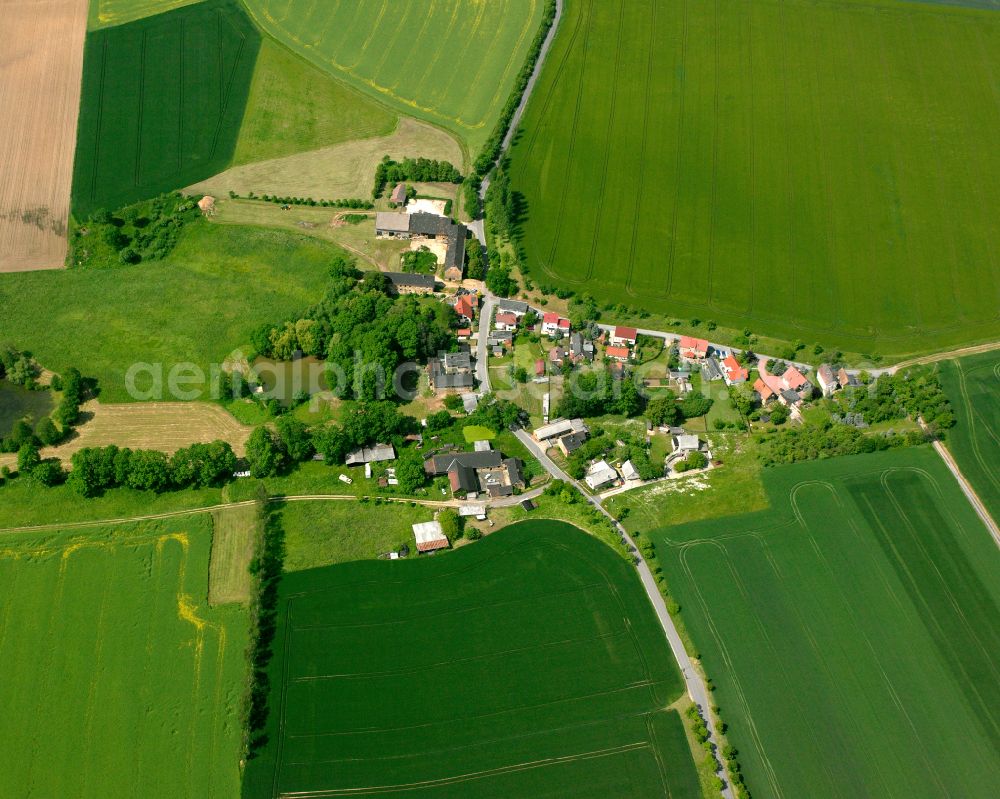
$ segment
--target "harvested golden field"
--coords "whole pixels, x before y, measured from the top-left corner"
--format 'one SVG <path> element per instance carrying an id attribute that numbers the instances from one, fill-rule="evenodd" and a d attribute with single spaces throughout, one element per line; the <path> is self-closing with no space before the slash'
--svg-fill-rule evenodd
<path id="1" fill-rule="evenodd" d="M 66 238 L 81 81 L 84 38 L 87 24 L 88 0 L 0 0 L 4 36 L 0 40 L 0 273 L 63 267 L 67 248 Z"/>
<path id="2" fill-rule="evenodd" d="M 85 447 L 99 447 L 114 444 L 121 448 L 160 450 L 168 454 L 194 443 L 206 443 L 216 440 L 228 441 L 237 455 L 243 455 L 247 438 L 253 428 L 242 424 L 221 407 L 209 403 L 189 402 L 161 402 L 118 404 L 103 404 L 92 400 L 82 406 L 83 421 L 76 429 L 77 435 L 59 446 L 42 448 L 43 458 L 58 457 L 67 465 L 75 452 Z M 0 466 L 16 464 L 16 455 L 0 455 Z"/>
<path id="3" fill-rule="evenodd" d="M 462 151 L 457 141 L 442 129 L 413 119 L 401 118 L 395 131 L 388 135 L 342 143 L 303 153 L 236 166 L 184 189 L 186 193 L 226 196 L 230 190 L 245 196 L 250 192 L 319 199 L 370 198 L 376 166 L 385 154 L 397 160 L 406 157 L 422 157 L 449 161 L 461 170 L 463 166 Z"/>

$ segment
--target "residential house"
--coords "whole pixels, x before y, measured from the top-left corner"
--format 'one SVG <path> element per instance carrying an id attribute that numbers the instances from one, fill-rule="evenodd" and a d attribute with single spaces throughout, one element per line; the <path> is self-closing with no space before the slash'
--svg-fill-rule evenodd
<path id="1" fill-rule="evenodd" d="M 606 357 L 619 362 L 627 362 L 632 354 L 627 346 L 618 346 L 610 345 L 605 348 L 605 353 Z"/>
<path id="2" fill-rule="evenodd" d="M 582 431 L 569 433 L 560 437 L 556 443 L 561 452 L 567 457 L 580 448 L 587 440 L 588 434 Z"/>
<path id="3" fill-rule="evenodd" d="M 427 552 L 432 552 L 441 549 L 448 548 L 449 544 L 447 537 L 444 535 L 442 526 L 439 521 L 435 521 L 413 524 L 412 527 L 418 552 L 422 553 Z"/>
<path id="4" fill-rule="evenodd" d="M 842 368 L 838 371 L 837 379 L 841 388 L 856 387 L 861 385 L 861 383 L 857 376 L 852 374 L 848 375 L 846 369 Z"/>
<path id="5" fill-rule="evenodd" d="M 549 354 L 549 359 L 552 364 L 557 367 L 561 367 L 566 360 L 570 357 L 570 352 L 566 347 L 555 346 L 550 349 Z"/>
<path id="6" fill-rule="evenodd" d="M 546 335 L 552 337 L 556 337 L 569 334 L 571 328 L 571 324 L 569 319 L 561 317 L 556 313 L 552 312 L 548 312 L 543 315 L 541 329 L 542 335 Z"/>
<path id="7" fill-rule="evenodd" d="M 494 329 L 500 331 L 505 331 L 512 332 L 516 330 L 518 325 L 518 318 L 514 313 L 504 311 L 496 314 L 494 318 Z"/>
<path id="8" fill-rule="evenodd" d="M 749 379 L 749 374 L 748 370 L 742 367 L 733 355 L 729 355 L 723 360 L 721 365 L 724 379 L 727 385 L 731 385 L 744 383 Z"/>
<path id="9" fill-rule="evenodd" d="M 616 481 L 620 475 L 604 460 L 600 460 L 589 467 L 584 478 L 585 482 L 592 491 L 594 491 L 608 484 Z"/>
<path id="10" fill-rule="evenodd" d="M 453 306 L 456 313 L 460 320 L 471 325 L 475 319 L 478 302 L 478 296 L 470 294 L 463 294 L 456 296 Z"/>
<path id="11" fill-rule="evenodd" d="M 428 294 L 435 292 L 436 284 L 434 276 L 425 274 L 396 272 L 384 272 L 385 276 L 389 279 L 396 294 Z"/>
<path id="12" fill-rule="evenodd" d="M 759 377 L 754 384 L 754 389 L 764 405 L 774 399 L 790 407 L 796 407 L 811 396 L 813 389 L 812 385 L 806 377 L 794 366 L 788 367 L 784 373 L 780 376 L 771 375 L 766 368 L 766 363 L 762 362 L 759 368 Z"/>
<path id="13" fill-rule="evenodd" d="M 841 387 L 834 373 L 830 364 L 825 363 L 820 365 L 817 371 L 817 380 L 823 395 L 828 397 Z"/>
<path id="14" fill-rule="evenodd" d="M 595 350 L 592 342 L 584 339 L 580 333 L 572 333 L 570 341 L 570 347 L 571 357 L 575 364 L 585 360 L 593 360 L 595 356 Z"/>
<path id="15" fill-rule="evenodd" d="M 610 341 L 611 345 L 617 347 L 631 347 L 635 346 L 637 338 L 637 329 L 629 327 L 616 326 L 611 334 Z"/>
<path id="16" fill-rule="evenodd" d="M 579 432 L 586 434 L 590 431 L 582 419 L 576 419 L 568 420 L 564 419 L 555 421 L 541 427 L 535 429 L 532 434 L 536 441 L 540 443 L 547 443 L 551 445 L 552 440 L 570 433 Z"/>
<path id="17" fill-rule="evenodd" d="M 498 299 L 495 304 L 498 311 L 511 313 L 519 318 L 527 313 L 529 306 L 527 302 L 509 299 Z"/>
<path id="18" fill-rule="evenodd" d="M 626 460 L 622 465 L 621 470 L 621 474 L 626 481 L 631 481 L 640 480 L 641 476 L 631 460 Z"/>
<path id="19" fill-rule="evenodd" d="M 688 361 L 700 361 L 708 357 L 709 344 L 707 340 L 686 336 L 682 336 L 679 341 L 679 354 L 681 359 Z"/>
<path id="20" fill-rule="evenodd" d="M 682 433 L 672 435 L 672 441 L 675 453 L 686 453 L 699 451 L 701 447 L 701 443 L 697 435 Z"/>
<path id="21" fill-rule="evenodd" d="M 513 333 L 510 331 L 492 331 L 488 334 L 487 341 L 487 345 L 492 348 L 501 348 L 501 356 L 503 347 L 511 347 L 513 340 Z"/>
<path id="22" fill-rule="evenodd" d="M 704 379 L 708 381 L 714 381 L 724 379 L 723 369 L 716 358 L 709 356 L 701 364 L 701 368 Z"/>
<path id="23" fill-rule="evenodd" d="M 345 461 L 346 465 L 349 466 L 368 464 L 375 462 L 382 462 L 395 460 L 396 456 L 395 450 L 391 444 L 377 444 L 372 447 L 364 447 L 356 450 L 348 454 Z"/>
<path id="24" fill-rule="evenodd" d="M 458 352 L 449 352 L 439 351 L 438 356 L 430 361 L 428 368 L 430 387 L 435 390 L 458 388 L 471 388 L 474 384 L 474 374 L 471 354 L 468 345 L 463 345 Z"/>

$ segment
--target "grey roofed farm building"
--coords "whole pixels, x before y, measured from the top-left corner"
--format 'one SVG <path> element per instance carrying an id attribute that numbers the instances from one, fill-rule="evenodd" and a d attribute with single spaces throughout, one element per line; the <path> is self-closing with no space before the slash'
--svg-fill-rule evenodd
<path id="1" fill-rule="evenodd" d="M 352 452 L 347 455 L 345 462 L 347 466 L 377 462 L 381 462 L 394 460 L 396 456 L 394 448 L 391 444 L 377 444 L 372 447 L 363 447 Z"/>
<path id="2" fill-rule="evenodd" d="M 391 283 L 395 291 L 400 294 L 411 293 L 430 293 L 434 291 L 435 287 L 435 279 L 433 275 L 414 273 L 392 272 L 386 272 L 384 273 Z"/>
<path id="3" fill-rule="evenodd" d="M 445 474 L 455 467 L 465 467 L 473 470 L 481 468 L 495 468 L 500 466 L 503 460 L 499 451 L 495 450 L 477 452 L 458 452 L 439 454 L 428 458 L 424 463 L 425 472 L 429 475 L 434 476 Z"/>
<path id="4" fill-rule="evenodd" d="M 574 432 L 587 434 L 589 432 L 585 423 L 580 419 L 576 419 L 568 420 L 565 419 L 561 420 L 557 420 L 534 430 L 533 435 L 535 439 L 541 442 L 559 436 Z"/>
<path id="5" fill-rule="evenodd" d="M 447 239 L 448 245 L 446 251 L 444 267 L 446 276 L 450 279 L 456 279 L 454 270 L 458 270 L 458 280 L 464 271 L 465 243 L 467 228 L 463 225 L 452 222 L 449 218 L 428 213 L 420 212 L 411 214 L 394 212 L 378 212 L 375 217 L 376 238 L 418 239 L 436 239 L 440 237 Z"/>

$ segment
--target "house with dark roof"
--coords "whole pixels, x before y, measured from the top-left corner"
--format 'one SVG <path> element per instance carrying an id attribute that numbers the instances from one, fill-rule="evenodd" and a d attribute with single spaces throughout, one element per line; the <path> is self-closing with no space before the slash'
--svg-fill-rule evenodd
<path id="1" fill-rule="evenodd" d="M 579 431 L 566 434 L 557 440 L 556 445 L 565 456 L 568 457 L 585 443 L 588 437 L 586 432 Z"/>
<path id="2" fill-rule="evenodd" d="M 411 214 L 395 212 L 377 212 L 375 222 L 376 238 L 384 238 L 408 240 L 430 240 L 445 239 L 447 243 L 444 265 L 444 277 L 449 280 L 461 280 L 464 273 L 465 245 L 468 231 L 464 225 L 455 223 L 449 218 L 425 212 L 419 212 Z"/>
<path id="3" fill-rule="evenodd" d="M 427 459 L 424 464 L 425 473 L 432 477 L 447 474 L 453 493 L 471 493 L 485 491 L 492 496 L 508 496 L 513 494 L 514 488 L 522 486 L 524 482 L 523 473 L 520 461 L 515 458 L 503 458 L 500 452 L 491 449 L 471 452 L 456 452 L 440 454 Z"/>
<path id="4" fill-rule="evenodd" d="M 471 388 L 474 384 L 474 373 L 471 352 L 468 345 L 462 345 L 458 351 L 454 352 L 439 351 L 437 357 L 431 360 L 428 365 L 428 370 L 430 386 L 435 391 L 460 388 Z"/>
<path id="5" fill-rule="evenodd" d="M 592 342 L 584 339 L 580 333 L 573 333 L 570 340 L 570 346 L 571 358 L 575 363 L 584 360 L 593 360 L 595 356 L 595 350 Z"/>
<path id="6" fill-rule="evenodd" d="M 415 273 L 393 272 L 384 272 L 385 276 L 389 279 L 396 294 L 433 293 L 436 287 L 436 282 L 433 275 Z"/>
<path id="7" fill-rule="evenodd" d="M 529 307 L 527 302 L 509 299 L 498 299 L 495 304 L 498 311 L 505 311 L 513 314 L 519 317 L 527 313 Z"/>

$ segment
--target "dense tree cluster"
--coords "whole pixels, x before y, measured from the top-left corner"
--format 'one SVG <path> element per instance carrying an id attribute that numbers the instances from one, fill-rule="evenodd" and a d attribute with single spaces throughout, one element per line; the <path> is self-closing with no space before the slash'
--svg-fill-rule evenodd
<path id="1" fill-rule="evenodd" d="M 331 386 L 340 396 L 373 401 L 391 393 L 393 376 L 397 367 L 406 362 L 424 363 L 440 350 L 451 350 L 457 342 L 452 329 L 457 320 L 452 308 L 442 303 L 423 303 L 413 296 L 392 297 L 385 274 L 370 271 L 359 281 L 360 274 L 348 260 L 338 259 L 330 269 L 330 279 L 324 299 L 298 319 L 258 329 L 252 336 L 252 342 L 258 353 L 281 360 L 290 360 L 298 353 L 318 356 L 337 366 L 347 378 L 345 385 Z"/>
<path id="2" fill-rule="evenodd" d="M 440 182 L 461 183 L 463 179 L 459 170 L 448 161 L 423 158 L 405 158 L 400 162 L 394 161 L 386 154 L 376 168 L 372 198 L 377 199 L 382 196 L 387 184 L 406 181 L 427 182 Z"/>
<path id="3" fill-rule="evenodd" d="M 922 432 L 913 430 L 899 433 L 869 434 L 849 425 L 835 425 L 829 422 L 821 425 L 807 425 L 779 430 L 759 437 L 761 459 L 765 465 L 774 465 L 846 455 L 875 452 L 905 446 L 918 445 L 927 441 L 927 436 Z"/>
<path id="4" fill-rule="evenodd" d="M 206 444 L 198 444 L 179 450 L 170 457 L 161 452 L 153 450 L 133 450 L 112 445 L 106 447 L 81 449 L 72 456 L 72 469 L 67 483 L 83 496 L 90 497 L 95 496 L 110 488 L 125 487 L 140 490 L 163 491 L 191 487 L 202 487 L 221 484 L 230 479 L 236 466 L 236 458 L 229 444 L 221 440 Z"/>
<path id="5" fill-rule="evenodd" d="M 473 174 L 466 177 L 462 187 L 463 207 L 468 218 L 475 219 L 479 216 L 480 207 L 479 192 L 481 185 L 481 180 L 478 175 Z"/>
<path id="6" fill-rule="evenodd" d="M 312 206 L 369 210 L 374 209 L 374 204 L 370 201 L 357 198 L 338 199 L 334 200 L 322 199 L 317 200 L 311 197 L 306 198 L 265 194 L 258 198 L 264 201 L 282 205 Z M 231 198 L 240 198 L 236 192 L 229 192 Z M 251 192 L 248 198 L 255 198 L 255 195 Z M 361 219 L 368 219 L 366 215 Z"/>
<path id="7" fill-rule="evenodd" d="M 486 265 L 482 246 L 478 240 L 474 237 L 467 242 L 466 251 L 467 266 L 466 267 L 466 275 L 469 279 L 480 280 L 484 278 L 486 271 Z"/>
<path id="8" fill-rule="evenodd" d="M 486 288 L 493 294 L 500 297 L 510 297 L 518 290 L 517 282 L 512 276 L 512 270 L 515 262 L 514 258 L 507 250 L 499 252 L 498 257 L 491 255 L 490 264 L 485 277 Z"/>
<path id="9" fill-rule="evenodd" d="M 168 193 L 152 199 L 125 206 L 113 212 L 103 209 L 95 210 L 84 225 L 78 227 L 71 236 L 71 263 L 78 266 L 108 266 L 116 263 L 132 264 L 145 260 L 156 260 L 164 258 L 174 249 L 185 225 L 199 216 L 198 204 L 178 193 Z"/>
<path id="10" fill-rule="evenodd" d="M 568 390 L 564 394 L 557 407 L 557 415 L 568 418 L 577 417 L 593 417 L 611 414 L 618 414 L 630 417 L 635 416 L 642 412 L 645 406 L 645 401 L 629 370 L 618 373 L 609 367 L 602 371 L 582 372 L 572 376 Z"/>
<path id="11" fill-rule="evenodd" d="M 510 239 L 513 235 L 518 219 L 518 208 L 515 196 L 511 188 L 510 178 L 506 161 L 499 164 L 493 175 L 485 196 L 485 215 L 492 230 L 495 234 Z"/>
<path id="12" fill-rule="evenodd" d="M 936 375 L 929 371 L 908 371 L 880 376 L 872 385 L 846 390 L 841 398 L 849 412 L 862 414 L 865 422 L 871 424 L 902 419 L 908 417 L 915 419 L 919 417 L 934 430 L 947 429 L 955 424 L 955 419 L 951 406 Z"/>
<path id="13" fill-rule="evenodd" d="M 528 421 L 528 415 L 525 410 L 513 402 L 500 398 L 490 392 L 481 397 L 477 409 L 467 417 L 466 424 L 483 426 L 496 432 L 523 427 Z"/>
<path id="14" fill-rule="evenodd" d="M 315 448 L 329 465 L 343 463 L 348 453 L 358 448 L 378 443 L 394 443 L 399 450 L 403 436 L 417 432 L 418 424 L 415 418 L 400 413 L 396 405 L 387 401 L 354 403 L 346 408 L 340 424 L 331 424 L 316 431 L 313 436 Z"/>
<path id="15" fill-rule="evenodd" d="M 401 271 L 408 273 L 436 274 L 438 262 L 437 256 L 426 247 L 422 246 L 415 250 L 409 250 L 403 253 L 401 257 Z"/>
<path id="16" fill-rule="evenodd" d="M 36 380 L 40 372 L 37 365 L 28 353 L 20 351 L 10 344 L 0 345 L 0 377 L 14 384 L 21 385 L 29 389 L 36 387 Z"/>

